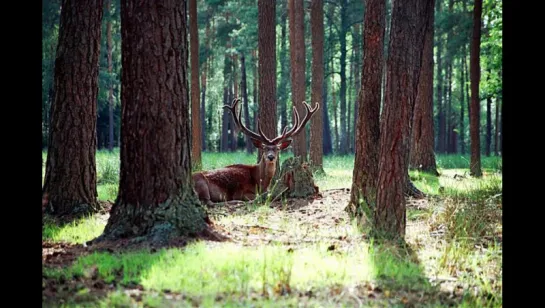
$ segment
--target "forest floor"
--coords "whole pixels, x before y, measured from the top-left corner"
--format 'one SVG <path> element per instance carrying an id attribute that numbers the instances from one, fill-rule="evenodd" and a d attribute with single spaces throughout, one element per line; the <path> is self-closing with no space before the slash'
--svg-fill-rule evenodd
<path id="1" fill-rule="evenodd" d="M 42 236 L 43 276 L 43 306 L 151 307 L 300 306 L 408 307 L 437 306 L 498 307 L 502 305 L 502 244 L 501 157 L 483 161 L 485 176 L 480 179 L 469 178 L 467 169 L 462 169 L 459 157 L 439 157 L 440 177 L 416 172 L 410 172 L 415 185 L 431 196 L 422 200 L 408 199 L 407 214 L 406 246 L 376 243 L 355 226 L 344 210 L 348 200 L 352 173 L 351 158 L 327 157 L 324 166 L 327 175 L 315 178 L 322 192 L 322 198 L 303 200 L 285 200 L 256 206 L 243 203 L 219 206 L 209 210 L 217 232 L 229 238 L 226 242 L 204 241 L 187 241 L 170 248 L 127 250 L 114 247 L 96 249 L 81 244 L 100 235 L 108 219 L 108 213 L 99 214 L 62 226 L 46 217 Z M 116 165 L 108 166 L 107 158 L 115 160 L 115 154 L 98 154 L 99 195 L 102 200 L 112 200 L 117 193 L 104 185 L 114 185 Z M 210 154 L 203 157 L 205 169 L 216 168 L 208 160 L 221 164 L 213 156 L 230 154 Z M 100 196 L 100 190 L 110 192 Z"/>

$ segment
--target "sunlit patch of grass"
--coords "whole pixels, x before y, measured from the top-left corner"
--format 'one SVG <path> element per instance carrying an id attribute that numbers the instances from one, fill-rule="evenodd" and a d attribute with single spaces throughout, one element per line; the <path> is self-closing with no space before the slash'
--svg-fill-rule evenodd
<path id="1" fill-rule="evenodd" d="M 184 249 L 163 249 L 155 253 L 149 253 L 144 251 L 113 254 L 98 252 L 78 258 L 72 266 L 59 272 L 45 271 L 45 275 L 57 278 L 63 275 L 66 280 L 75 277 L 86 277 L 96 274 L 98 278 L 109 282 L 116 281 L 122 285 L 132 283 L 141 284 L 146 290 L 182 292 L 189 296 L 213 297 L 219 294 L 237 294 L 245 298 L 252 292 L 259 291 L 274 297 L 292 289 L 301 290 L 318 289 L 341 285 L 352 285 L 372 281 L 388 281 L 388 286 L 393 288 L 420 287 L 424 288 L 424 284 L 419 284 L 424 278 L 418 264 L 408 259 L 391 248 L 364 243 L 359 243 L 344 251 L 331 251 L 327 243 L 299 247 L 294 249 L 281 245 L 271 245 L 255 247 L 242 247 L 235 244 L 225 243 L 211 247 L 200 242 L 191 244 Z"/>
<path id="2" fill-rule="evenodd" d="M 44 221 L 42 236 L 42 240 L 50 240 L 56 242 L 66 242 L 70 243 L 81 244 L 97 237 L 103 232 L 106 222 L 96 215 L 77 220 L 67 224 L 60 226 L 48 220 Z"/>

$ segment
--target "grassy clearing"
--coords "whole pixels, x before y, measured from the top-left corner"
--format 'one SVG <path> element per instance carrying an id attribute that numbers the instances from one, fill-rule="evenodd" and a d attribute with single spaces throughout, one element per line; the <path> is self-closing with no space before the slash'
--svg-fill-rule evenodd
<path id="1" fill-rule="evenodd" d="M 236 243 L 192 243 L 183 248 L 163 249 L 153 253 L 144 250 L 119 253 L 97 252 L 80 257 L 69 266 L 62 268 L 44 266 L 44 278 L 65 286 L 67 280 L 76 284 L 58 296 L 70 305 L 81 304 L 103 307 L 135 306 L 140 307 L 196 306 L 211 307 L 257 306 L 261 307 L 296 306 L 405 306 L 432 307 L 452 305 L 463 307 L 502 307 L 502 268 L 501 219 L 502 199 L 501 159 L 482 157 L 486 175 L 480 179 L 469 178 L 463 159 L 453 156 L 438 156 L 440 177 L 414 171 L 409 172 L 415 184 L 426 193 L 437 195 L 421 205 L 407 207 L 407 248 L 402 248 L 361 239 L 362 235 L 343 211 L 347 193 L 328 196 L 298 210 L 276 209 L 260 206 L 218 219 L 215 223 L 230 232 Z M 94 238 L 102 232 L 106 222 L 103 217 L 95 216 L 61 227 L 45 221 L 43 239 L 58 242 L 81 243 Z M 317 176 L 316 181 L 322 191 L 333 188 L 347 188 L 351 185 L 353 157 L 329 156 L 324 161 L 325 176 Z M 118 171 L 117 153 L 99 152 L 97 156 L 98 191 L 100 200 L 116 200 Z M 203 154 L 204 169 L 216 168 L 233 163 L 254 163 L 255 156 L 242 153 L 212 154 Z M 101 281 L 114 286 L 98 299 L 84 281 Z M 144 290 L 135 296 L 134 285 L 140 285 Z M 281 160 L 290 157 L 283 153 Z"/>

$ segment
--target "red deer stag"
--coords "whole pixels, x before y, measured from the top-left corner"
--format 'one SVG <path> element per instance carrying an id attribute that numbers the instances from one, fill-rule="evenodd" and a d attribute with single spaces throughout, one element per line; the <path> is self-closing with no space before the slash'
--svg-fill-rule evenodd
<path id="1" fill-rule="evenodd" d="M 236 164 L 213 170 L 198 172 L 192 174 L 195 190 L 200 200 L 210 206 L 217 202 L 237 200 L 247 201 L 255 199 L 257 191 L 265 193 L 276 171 L 278 152 L 288 147 L 293 142 L 291 138 L 303 130 L 306 124 L 319 107 L 318 102 L 313 110 L 306 102 L 303 102 L 307 112 L 302 122 L 299 122 L 299 116 L 295 107 L 293 108 L 294 114 L 294 126 L 288 131 L 285 126 L 282 134 L 272 139 L 267 138 L 257 123 L 259 134 L 248 129 L 241 120 L 242 107 L 237 116 L 236 108 L 241 99 L 236 98 L 231 105 L 223 105 L 232 113 L 236 127 L 249 137 L 256 148 L 262 149 L 263 153 L 259 163 L 256 165 L 250 165 Z"/>

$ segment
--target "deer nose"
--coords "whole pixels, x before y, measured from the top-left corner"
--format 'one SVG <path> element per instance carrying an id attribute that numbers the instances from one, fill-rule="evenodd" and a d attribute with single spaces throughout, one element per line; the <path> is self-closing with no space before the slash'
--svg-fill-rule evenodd
<path id="1" fill-rule="evenodd" d="M 275 158 L 273 154 L 268 154 L 267 158 L 271 161 L 275 159 L 273 158 Z"/>

